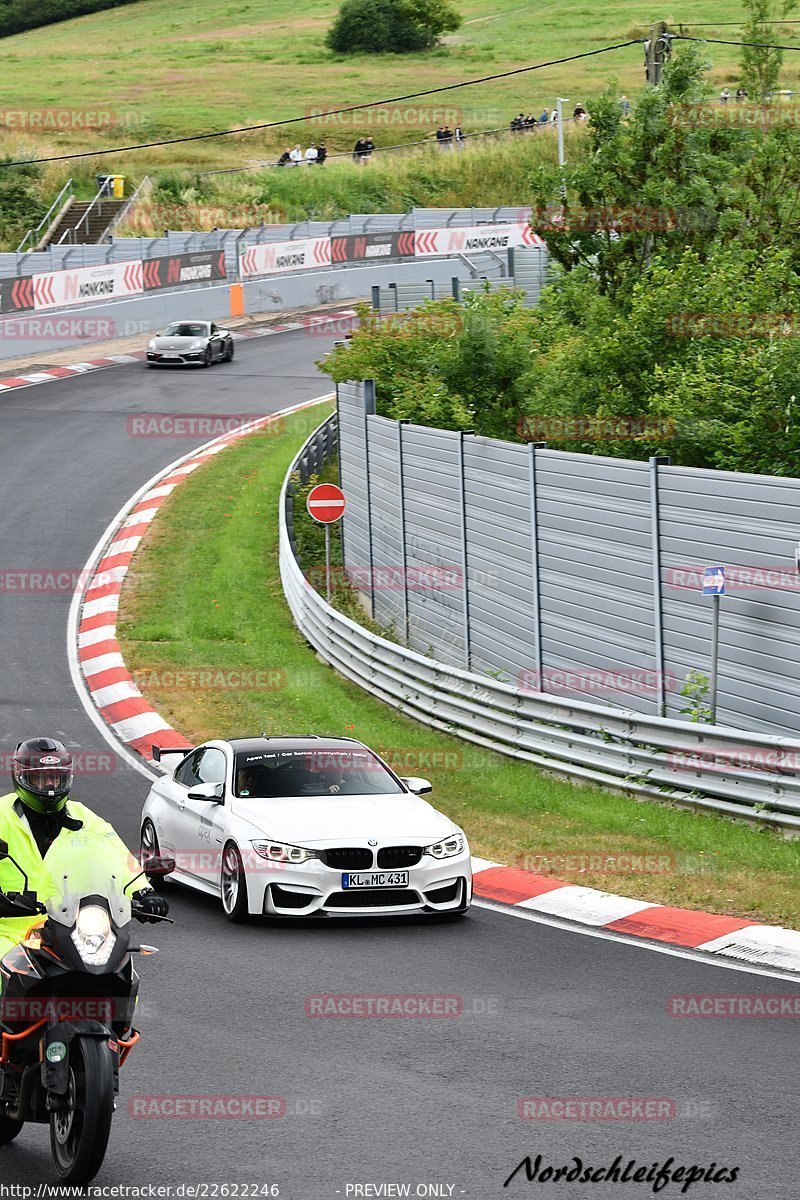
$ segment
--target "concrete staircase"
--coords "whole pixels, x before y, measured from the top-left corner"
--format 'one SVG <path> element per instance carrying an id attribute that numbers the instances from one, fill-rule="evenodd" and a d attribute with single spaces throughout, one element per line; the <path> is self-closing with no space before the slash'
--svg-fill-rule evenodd
<path id="1" fill-rule="evenodd" d="M 41 249 L 48 245 L 67 244 L 95 244 L 99 242 L 109 224 L 123 209 L 129 201 L 103 198 L 99 201 L 85 202 L 71 201 L 58 224 L 46 240 Z M 88 218 L 84 219 L 91 208 Z"/>

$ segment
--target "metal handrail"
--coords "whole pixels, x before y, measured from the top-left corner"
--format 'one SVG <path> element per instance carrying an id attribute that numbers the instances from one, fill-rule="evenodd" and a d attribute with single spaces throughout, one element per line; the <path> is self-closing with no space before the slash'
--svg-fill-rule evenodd
<path id="1" fill-rule="evenodd" d="M 102 204 L 103 200 L 109 200 L 113 198 L 108 195 L 107 189 L 107 185 L 105 182 L 98 190 L 82 217 L 76 224 L 65 231 L 57 244 L 60 245 L 64 243 L 65 239 L 69 242 L 77 242 L 77 231 L 87 222 L 96 204 L 98 214 L 102 215 Z"/>
<path id="2" fill-rule="evenodd" d="M 141 181 L 127 201 L 123 208 L 114 216 L 99 239 L 100 243 L 104 242 L 108 237 L 112 236 L 117 227 L 124 221 L 131 209 L 137 201 L 140 195 L 146 188 L 148 191 L 152 183 L 152 178 L 147 174 Z"/>
<path id="3" fill-rule="evenodd" d="M 477 745 L 526 761 L 542 769 L 631 794 L 749 820 L 796 835 L 800 834 L 800 740 L 704 724 L 697 724 L 538 693 L 530 694 L 498 680 L 444 664 L 365 629 L 326 602 L 305 578 L 293 548 L 287 513 L 292 491 L 291 475 L 299 470 L 318 472 L 334 439 L 324 433 L 333 416 L 313 433 L 296 456 L 284 481 L 279 510 L 279 563 L 284 593 L 296 625 L 319 655 L 345 677 L 417 721 Z M 744 748 L 764 757 L 771 769 L 740 768 L 732 765 Z"/>
<path id="4" fill-rule="evenodd" d="M 36 227 L 29 229 L 17 248 L 17 253 L 23 253 L 29 241 L 32 249 L 37 243 L 38 236 L 51 218 L 53 213 L 62 202 L 67 192 L 73 195 L 73 179 L 70 178 L 61 190 L 48 211 Z"/>

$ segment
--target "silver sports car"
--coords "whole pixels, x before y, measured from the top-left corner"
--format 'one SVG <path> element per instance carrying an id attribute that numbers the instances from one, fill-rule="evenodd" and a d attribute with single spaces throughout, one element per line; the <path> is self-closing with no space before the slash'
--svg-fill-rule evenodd
<path id="1" fill-rule="evenodd" d="M 148 344 L 146 360 L 148 366 L 161 365 L 197 365 L 209 368 L 215 361 L 230 362 L 234 356 L 234 342 L 231 332 L 209 321 L 178 321 L 170 324 L 162 333 L 155 336 Z"/>

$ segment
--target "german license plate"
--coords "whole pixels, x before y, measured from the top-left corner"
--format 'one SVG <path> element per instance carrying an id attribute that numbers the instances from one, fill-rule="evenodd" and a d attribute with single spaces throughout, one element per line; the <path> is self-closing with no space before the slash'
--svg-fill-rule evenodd
<path id="1" fill-rule="evenodd" d="M 388 871 L 348 873 L 342 873 L 342 890 L 364 888 L 399 887 L 407 887 L 409 883 L 409 871 Z"/>
<path id="2" fill-rule="evenodd" d="M 166 359 L 177 359 L 181 357 L 180 352 L 174 352 L 166 351 L 162 353 L 162 357 Z"/>

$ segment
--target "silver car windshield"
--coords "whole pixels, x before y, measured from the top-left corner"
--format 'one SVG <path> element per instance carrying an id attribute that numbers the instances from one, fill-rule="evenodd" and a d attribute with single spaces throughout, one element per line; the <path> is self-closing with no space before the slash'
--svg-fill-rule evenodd
<path id="1" fill-rule="evenodd" d="M 169 337 L 203 337 L 208 335 L 208 326 L 201 323 L 182 323 L 176 322 L 169 325 L 164 331 L 162 336 Z"/>
<path id="2" fill-rule="evenodd" d="M 395 795 L 403 793 L 403 788 L 374 754 L 365 748 L 297 749 L 270 751 L 252 754 L 237 753 L 234 766 L 235 796 L 261 799 L 348 795 Z"/>

